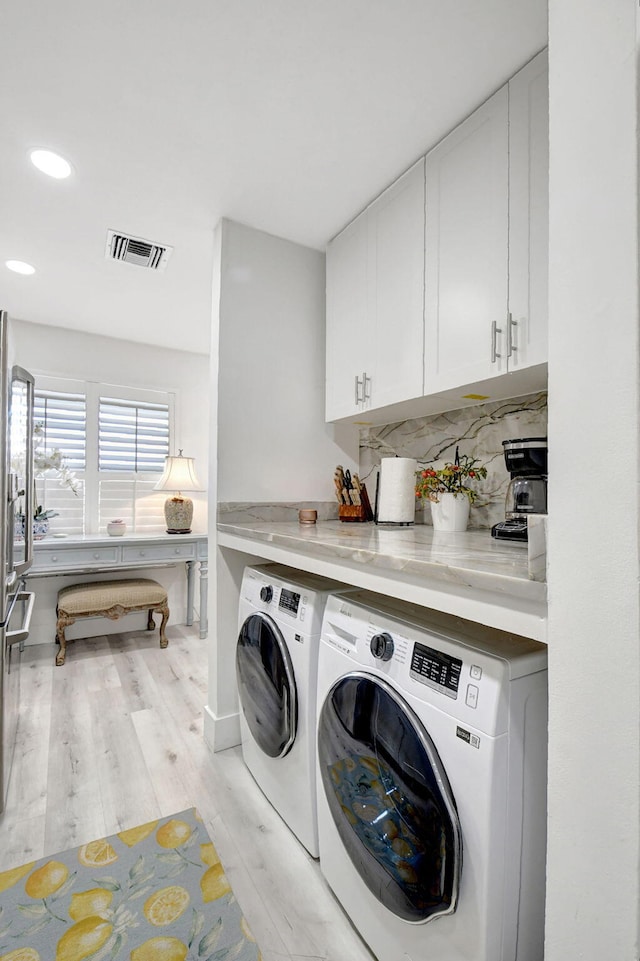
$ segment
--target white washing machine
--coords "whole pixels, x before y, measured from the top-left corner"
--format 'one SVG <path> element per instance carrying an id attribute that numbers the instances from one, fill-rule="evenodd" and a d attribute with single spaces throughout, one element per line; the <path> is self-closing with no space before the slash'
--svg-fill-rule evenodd
<path id="1" fill-rule="evenodd" d="M 318 666 L 318 812 L 320 867 L 327 881 L 379 961 L 543 961 L 546 834 L 547 650 L 544 645 L 362 591 L 330 599 L 326 603 Z"/>
<path id="2" fill-rule="evenodd" d="M 316 761 L 315 742 L 317 663 L 319 642 L 324 606 L 328 595 L 345 587 L 341 583 L 273 564 L 245 568 L 240 594 L 236 670 L 238 684 L 243 759 L 264 794 L 312 856 L 318 858 L 316 798 Z"/>

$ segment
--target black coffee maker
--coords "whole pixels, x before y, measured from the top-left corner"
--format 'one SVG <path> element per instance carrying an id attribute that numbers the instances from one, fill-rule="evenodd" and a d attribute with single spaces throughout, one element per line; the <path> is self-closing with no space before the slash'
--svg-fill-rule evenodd
<path id="1" fill-rule="evenodd" d="M 506 467 L 512 477 L 506 493 L 505 510 L 505 520 L 493 526 L 491 533 L 494 538 L 527 542 L 527 515 L 532 514 L 547 514 L 547 462 L 548 450 L 546 437 L 509 439 L 502 442 Z"/>

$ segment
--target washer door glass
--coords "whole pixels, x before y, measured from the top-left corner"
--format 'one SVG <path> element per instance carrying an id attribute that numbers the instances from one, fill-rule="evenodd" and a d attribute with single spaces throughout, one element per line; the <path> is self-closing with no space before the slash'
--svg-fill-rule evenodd
<path id="1" fill-rule="evenodd" d="M 264 753 L 273 758 L 282 757 L 288 753 L 295 739 L 297 724 L 297 696 L 293 668 L 287 646 L 275 622 L 265 614 L 253 614 L 245 620 L 240 631 L 236 651 L 236 672 L 241 706 L 252 736 Z"/>
<path id="2" fill-rule="evenodd" d="M 446 774 L 431 738 L 408 704 L 386 681 L 361 673 L 352 673 L 340 679 L 330 691 L 319 714 L 318 749 L 322 780 L 329 807 L 343 845 L 364 882 L 377 899 L 397 916 L 412 923 L 424 922 L 455 911 L 462 858 L 461 831 L 455 803 Z"/>

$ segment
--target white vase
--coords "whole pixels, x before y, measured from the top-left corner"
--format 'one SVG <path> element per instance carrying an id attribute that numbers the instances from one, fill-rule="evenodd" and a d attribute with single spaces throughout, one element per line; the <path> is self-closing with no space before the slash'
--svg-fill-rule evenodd
<path id="1" fill-rule="evenodd" d="M 432 523 L 435 531 L 451 531 L 458 532 L 467 530 L 470 507 L 470 500 L 465 494 L 456 495 L 448 492 L 438 494 L 438 502 L 431 502 Z"/>

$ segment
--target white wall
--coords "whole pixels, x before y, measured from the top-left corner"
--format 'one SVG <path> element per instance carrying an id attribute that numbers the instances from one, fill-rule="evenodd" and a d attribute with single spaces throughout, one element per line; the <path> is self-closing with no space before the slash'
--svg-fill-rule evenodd
<path id="1" fill-rule="evenodd" d="M 179 351 L 42 325 L 12 320 L 11 335 L 15 350 L 15 362 L 37 374 L 176 392 L 175 429 L 175 446 L 183 448 L 185 455 L 194 457 L 199 479 L 206 490 L 202 493 L 193 493 L 194 510 L 193 531 L 207 530 L 207 512 L 209 408 L 209 361 L 206 355 Z M 55 577 L 33 580 L 37 596 L 29 643 L 52 642 L 55 634 L 55 610 L 57 590 L 77 579 Z M 184 567 L 180 565 L 173 569 L 155 569 L 149 574 L 168 588 L 172 622 L 184 623 L 186 611 L 186 585 Z M 68 629 L 67 637 L 90 636 L 144 628 L 144 617 L 141 613 L 116 622 L 99 619 L 83 622 Z M 196 615 L 198 607 L 197 581 L 196 577 Z"/>
<path id="2" fill-rule="evenodd" d="M 221 225 L 222 239 L 218 397 L 218 501 L 325 501 L 334 499 L 333 472 L 338 462 L 353 469 L 357 462 L 357 432 L 353 427 L 339 429 L 324 423 L 325 367 L 325 259 L 323 253 L 226 220 Z"/>
<path id="3" fill-rule="evenodd" d="M 212 454 L 209 543 L 213 569 L 210 581 L 211 637 L 208 708 L 205 719 L 205 737 L 215 750 L 239 742 L 238 708 L 235 675 L 235 652 L 239 588 L 243 567 L 251 557 L 211 547 L 215 542 L 215 507 L 218 502 L 257 502 L 326 501 L 334 498 L 333 475 L 337 463 L 356 469 L 359 437 L 354 427 L 336 429 L 324 423 L 324 377 L 325 273 L 324 254 L 223 219 L 217 229 L 214 277 L 211 370 L 212 409 L 217 408 L 217 455 Z"/>
<path id="4" fill-rule="evenodd" d="M 550 716 L 547 923 L 545 961 L 635 961 L 639 958 L 640 744 L 640 659 L 638 462 L 639 458 L 637 61 L 637 1 L 623 0 L 549 0 L 550 128 L 549 562 L 548 567 Z"/>

